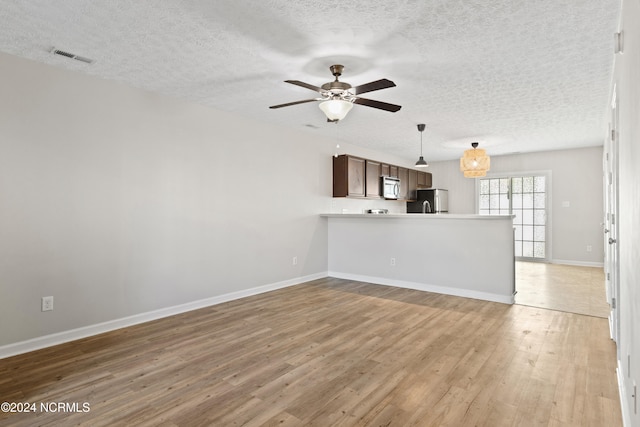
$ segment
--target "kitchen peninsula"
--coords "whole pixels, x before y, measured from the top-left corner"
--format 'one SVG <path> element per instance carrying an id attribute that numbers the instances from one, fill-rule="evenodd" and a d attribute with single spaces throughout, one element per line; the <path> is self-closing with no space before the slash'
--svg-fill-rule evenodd
<path id="1" fill-rule="evenodd" d="M 328 258 L 329 276 L 340 278 L 492 301 L 513 304 L 515 289 L 515 273 L 513 215 L 490 216 L 445 214 L 441 215 L 403 214 L 322 214 L 328 220 Z"/>

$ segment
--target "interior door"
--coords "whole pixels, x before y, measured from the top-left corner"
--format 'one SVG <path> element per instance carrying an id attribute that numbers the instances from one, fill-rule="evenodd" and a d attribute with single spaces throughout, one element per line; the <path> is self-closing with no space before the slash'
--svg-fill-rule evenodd
<path id="1" fill-rule="evenodd" d="M 618 105 L 617 92 L 614 85 L 613 97 L 611 105 L 611 118 L 610 131 L 605 142 L 604 158 L 603 160 L 605 172 L 605 207 L 604 230 L 606 292 L 611 311 L 609 319 L 611 338 L 618 343 L 619 331 L 619 257 L 617 240 L 618 236 L 618 142 L 619 138 L 618 131 Z"/>

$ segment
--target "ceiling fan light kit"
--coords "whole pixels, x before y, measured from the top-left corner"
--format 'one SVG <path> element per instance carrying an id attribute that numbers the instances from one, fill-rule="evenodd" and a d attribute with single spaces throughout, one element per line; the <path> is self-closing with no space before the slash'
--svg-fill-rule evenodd
<path id="1" fill-rule="evenodd" d="M 338 100 L 330 100 L 321 102 L 318 106 L 324 113 L 329 121 L 338 121 L 344 119 L 353 106 L 352 102 L 336 99 Z"/>
<path id="2" fill-rule="evenodd" d="M 353 106 L 353 104 L 357 104 L 366 106 L 391 112 L 396 112 L 401 109 L 401 106 L 364 98 L 358 96 L 363 93 L 379 90 L 396 86 L 394 82 L 387 79 L 382 79 L 353 87 L 349 83 L 338 81 L 345 66 L 336 64 L 329 67 L 331 72 L 334 76 L 336 80 L 324 84 L 320 87 L 296 80 L 286 80 L 285 82 L 309 89 L 319 93 L 321 97 L 309 99 L 271 106 L 268 108 L 275 109 L 305 103 L 317 101 L 321 101 L 320 108 L 327 117 L 328 121 L 335 122 L 343 119 Z"/>
<path id="3" fill-rule="evenodd" d="M 490 157 L 486 155 L 486 151 L 483 149 L 478 149 L 479 142 L 472 142 L 472 149 L 465 150 L 463 157 L 460 158 L 460 170 L 464 173 L 464 177 L 471 178 L 483 177 L 486 176 L 486 172 L 490 169 Z"/>
<path id="4" fill-rule="evenodd" d="M 428 167 L 428 163 L 425 160 L 423 156 L 423 146 L 422 135 L 427 125 L 423 124 L 418 124 L 417 127 L 420 133 L 420 156 L 418 160 L 415 164 L 415 167 Z"/>

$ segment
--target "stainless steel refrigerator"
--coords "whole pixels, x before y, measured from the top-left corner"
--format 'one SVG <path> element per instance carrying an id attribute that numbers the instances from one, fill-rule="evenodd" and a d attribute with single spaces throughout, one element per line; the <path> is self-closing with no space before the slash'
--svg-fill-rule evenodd
<path id="1" fill-rule="evenodd" d="M 407 213 L 448 213 L 448 190 L 444 189 L 417 189 L 417 200 L 412 202 L 407 202 Z"/>

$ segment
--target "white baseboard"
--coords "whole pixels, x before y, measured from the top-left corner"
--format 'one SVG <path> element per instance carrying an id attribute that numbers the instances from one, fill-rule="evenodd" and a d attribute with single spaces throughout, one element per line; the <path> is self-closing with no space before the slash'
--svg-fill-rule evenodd
<path id="1" fill-rule="evenodd" d="M 31 339 L 6 345 L 0 347 L 0 359 L 48 347 L 83 338 L 150 321 L 234 300 L 271 291 L 326 277 L 328 272 L 322 272 L 244 290 L 195 301 L 183 304 L 134 315 L 101 323 L 78 328 Z"/>
<path id="2" fill-rule="evenodd" d="M 384 278 L 329 271 L 329 277 L 365 282 L 383 285 L 417 290 L 422 291 L 462 297 L 502 303 L 507 304 L 514 304 L 515 300 L 513 295 L 508 296 L 478 291 L 432 285 L 415 282 L 404 281 L 393 279 L 388 279 Z"/>
<path id="3" fill-rule="evenodd" d="M 604 267 L 604 262 L 590 262 L 584 261 L 564 260 L 552 259 L 550 262 L 553 264 L 559 264 L 576 266 L 595 267 Z"/>

